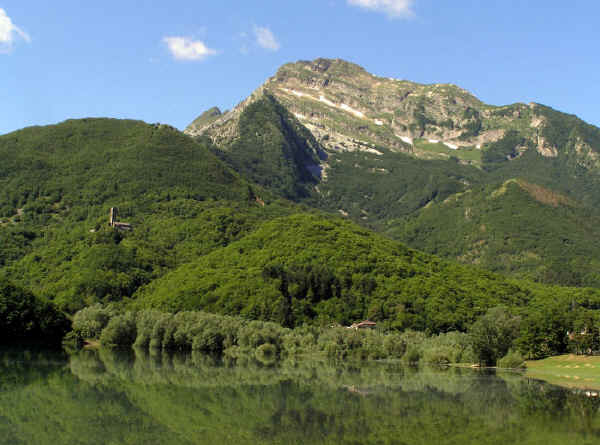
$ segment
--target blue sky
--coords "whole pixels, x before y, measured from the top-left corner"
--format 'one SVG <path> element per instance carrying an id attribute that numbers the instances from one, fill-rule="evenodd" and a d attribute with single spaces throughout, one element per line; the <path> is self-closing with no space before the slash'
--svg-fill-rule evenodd
<path id="1" fill-rule="evenodd" d="M 70 118 L 105 116 L 168 123 L 182 129 L 206 108 L 216 105 L 224 109 L 233 107 L 286 62 L 324 57 L 337 57 L 356 62 L 375 74 L 426 83 L 454 83 L 476 94 L 483 101 L 498 105 L 516 102 L 541 102 L 600 126 L 599 33 L 600 2 L 589 0 L 321 0 L 290 0 L 152 1 L 104 0 L 100 2 L 77 0 L 0 0 L 0 135 L 27 126 L 54 123 Z"/>

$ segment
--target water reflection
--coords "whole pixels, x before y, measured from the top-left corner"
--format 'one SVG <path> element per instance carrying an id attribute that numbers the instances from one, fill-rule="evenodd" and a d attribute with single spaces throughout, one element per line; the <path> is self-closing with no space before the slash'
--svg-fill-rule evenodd
<path id="1" fill-rule="evenodd" d="M 232 364 L 199 354 L 177 355 L 136 351 L 119 352 L 83 351 L 69 357 L 39 352 L 5 351 L 0 354 L 0 444 L 219 444 L 234 441 L 240 444 L 491 444 L 556 444 L 568 441 L 570 445 L 600 443 L 600 400 L 512 374 L 497 374 L 466 369 L 412 369 L 393 363 L 352 364 L 311 361 L 287 361 L 275 367 L 267 367 L 255 362 Z"/>

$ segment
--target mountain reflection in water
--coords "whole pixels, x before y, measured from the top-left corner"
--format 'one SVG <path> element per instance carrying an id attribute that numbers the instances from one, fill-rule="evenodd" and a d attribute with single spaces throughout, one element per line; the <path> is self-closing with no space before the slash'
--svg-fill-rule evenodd
<path id="1" fill-rule="evenodd" d="M 275 367 L 266 367 L 256 362 L 229 364 L 201 355 L 148 354 L 140 351 L 118 352 L 103 349 L 96 351 L 85 350 L 70 356 L 58 352 L 0 350 L 0 444 L 207 444 L 216 445 L 225 443 L 246 444 L 490 444 L 600 444 L 600 400 L 514 374 L 466 369 L 406 368 L 397 363 L 333 363 L 307 360 L 286 361 Z"/>

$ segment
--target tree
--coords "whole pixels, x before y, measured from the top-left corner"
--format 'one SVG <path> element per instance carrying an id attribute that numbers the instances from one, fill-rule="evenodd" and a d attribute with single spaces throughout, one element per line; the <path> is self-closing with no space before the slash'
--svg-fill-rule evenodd
<path id="1" fill-rule="evenodd" d="M 566 352 L 568 341 L 566 333 L 569 329 L 569 323 L 567 314 L 564 305 L 556 304 L 546 304 L 542 310 L 530 311 L 527 316 L 526 321 L 522 326 L 520 335 L 517 341 L 518 348 L 524 355 L 530 359 L 540 359 L 554 354 L 558 354 Z"/>
<path id="2" fill-rule="evenodd" d="M 68 329 L 68 319 L 61 313 L 51 304 L 39 299 L 29 291 L 20 288 L 5 280 L 0 279 L 0 342 L 9 343 L 24 341 L 59 341 Z"/>
<path id="3" fill-rule="evenodd" d="M 470 333 L 472 344 L 475 355 L 478 359 L 480 364 L 490 366 L 496 365 L 498 359 L 504 357 L 512 346 L 514 340 L 519 333 L 520 318 L 511 315 L 505 307 L 496 307 L 490 309 L 471 326 Z"/>

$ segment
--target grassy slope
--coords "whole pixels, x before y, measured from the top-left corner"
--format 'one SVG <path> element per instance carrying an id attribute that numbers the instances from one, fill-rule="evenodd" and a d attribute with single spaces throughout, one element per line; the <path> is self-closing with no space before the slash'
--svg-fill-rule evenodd
<path id="1" fill-rule="evenodd" d="M 563 355 L 540 360 L 527 362 L 527 376 L 547 381 L 550 383 L 571 388 L 593 389 L 600 390 L 600 357 L 571 355 Z"/>

